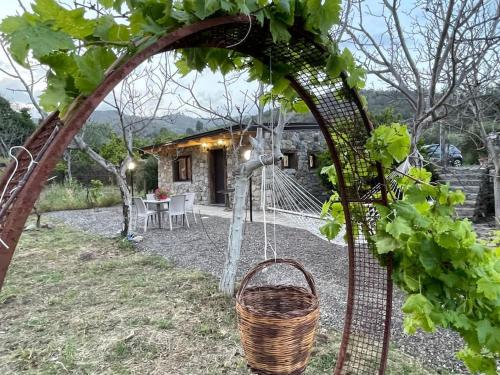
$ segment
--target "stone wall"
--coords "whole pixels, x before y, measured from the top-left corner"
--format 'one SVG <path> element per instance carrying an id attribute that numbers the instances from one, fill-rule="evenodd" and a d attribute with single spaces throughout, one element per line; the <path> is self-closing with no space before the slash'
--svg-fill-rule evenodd
<path id="1" fill-rule="evenodd" d="M 196 202 L 202 204 L 208 204 L 210 198 L 208 174 L 208 153 L 202 151 L 201 147 L 189 147 L 187 148 L 180 148 L 178 153 L 174 150 L 161 154 L 158 166 L 158 185 L 170 189 L 172 195 L 181 194 L 188 192 L 196 192 Z M 183 155 L 191 155 L 192 173 L 192 181 L 173 182 L 173 162 L 177 156 Z"/>
<path id="2" fill-rule="evenodd" d="M 289 131 L 285 130 L 283 134 L 282 145 L 282 153 L 295 153 L 297 160 L 297 168 L 287 168 L 284 172 L 297 180 L 299 184 L 321 201 L 327 200 L 329 196 L 325 188 L 321 185 L 318 175 L 317 177 L 318 167 L 309 169 L 309 154 L 317 155 L 326 150 L 327 146 L 324 138 L 319 130 L 297 130 Z M 262 173 L 260 169 L 254 172 L 252 179 L 252 191 L 253 205 L 254 209 L 260 209 L 261 199 L 261 187 Z M 273 173 L 269 173 L 266 178 L 270 181 Z M 270 203 L 270 195 L 266 198 Z M 270 143 L 268 150 L 270 152 Z"/>
<path id="3" fill-rule="evenodd" d="M 495 216 L 494 201 L 494 188 L 493 179 L 495 174 L 495 170 L 493 165 L 489 163 L 484 170 L 484 172 L 481 176 L 481 181 L 475 207 L 474 220 L 475 222 L 479 222 Z"/>
<path id="4" fill-rule="evenodd" d="M 320 130 L 308 130 L 285 130 L 283 135 L 282 146 L 283 153 L 293 153 L 297 161 L 297 168 L 287 168 L 285 172 L 295 178 L 301 186 L 322 201 L 328 198 L 328 194 L 322 186 L 317 175 L 317 168 L 309 168 L 309 154 L 317 155 L 326 149 L 326 143 Z M 191 155 L 192 165 L 192 181 L 180 182 L 173 182 L 172 164 L 177 152 L 173 150 L 160 156 L 158 177 L 160 186 L 166 186 L 171 189 L 173 194 L 179 194 L 187 192 L 196 192 L 196 202 L 200 204 L 210 204 L 210 199 L 208 167 L 208 152 L 202 150 L 200 146 L 186 148 L 181 148 L 182 152 L 180 155 Z M 256 170 L 252 178 L 252 190 L 253 206 L 256 210 L 260 208 L 261 198 L 261 170 Z M 232 188 L 234 166 L 240 162 L 233 156 L 231 147 L 227 145 L 227 187 Z M 264 134 L 268 139 L 270 148 L 269 134 Z"/>

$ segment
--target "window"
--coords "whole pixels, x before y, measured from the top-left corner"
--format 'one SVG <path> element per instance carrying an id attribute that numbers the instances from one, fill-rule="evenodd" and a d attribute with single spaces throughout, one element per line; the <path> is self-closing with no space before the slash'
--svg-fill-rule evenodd
<path id="1" fill-rule="evenodd" d="M 312 154 L 309 154 L 308 157 L 308 163 L 309 169 L 313 169 L 317 168 L 317 164 L 316 155 Z"/>
<path id="2" fill-rule="evenodd" d="M 192 176 L 191 174 L 192 170 L 191 160 L 191 156 L 179 156 L 173 163 L 173 178 L 174 182 L 183 181 L 190 181 Z"/>
<path id="3" fill-rule="evenodd" d="M 287 169 L 297 169 L 297 157 L 296 153 L 285 152 L 284 154 L 283 152 L 282 167 L 282 168 Z"/>

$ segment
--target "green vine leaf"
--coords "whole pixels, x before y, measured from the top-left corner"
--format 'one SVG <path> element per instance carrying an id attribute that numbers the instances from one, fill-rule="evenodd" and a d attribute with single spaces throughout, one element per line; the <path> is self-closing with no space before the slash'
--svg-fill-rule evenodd
<path id="1" fill-rule="evenodd" d="M 76 64 L 78 68 L 78 74 L 75 80 L 76 87 L 79 89 L 82 94 L 87 95 L 93 92 L 98 85 L 102 82 L 104 75 L 104 71 L 115 61 L 116 57 L 113 52 L 106 48 L 102 47 L 92 47 L 82 56 L 76 57 Z"/>
<path id="2" fill-rule="evenodd" d="M 84 18 L 85 10 L 81 8 L 70 10 L 66 9 L 60 5 L 54 0 L 37 0 L 32 6 L 33 11 L 40 16 L 40 20 L 44 22 L 50 22 L 54 25 L 51 27 L 55 30 L 60 30 L 73 37 L 79 39 L 83 39 L 93 33 L 95 26 L 95 20 L 89 20 Z"/>
<path id="3" fill-rule="evenodd" d="M 15 61 L 23 66 L 27 66 L 27 57 L 29 50 L 32 50 L 33 57 L 37 59 L 43 58 L 53 52 L 64 50 L 70 50 L 74 48 L 73 41 L 69 35 L 63 32 L 52 30 L 47 24 L 39 23 L 33 23 L 28 16 L 18 16 L 14 17 L 9 17 L 0 24 L 0 31 L 6 33 L 10 45 L 9 49 Z"/>

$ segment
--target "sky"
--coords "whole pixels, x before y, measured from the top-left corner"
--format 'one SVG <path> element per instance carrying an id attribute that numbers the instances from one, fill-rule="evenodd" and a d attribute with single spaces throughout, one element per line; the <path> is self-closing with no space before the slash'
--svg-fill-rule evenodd
<path id="1" fill-rule="evenodd" d="M 203 74 L 198 75 L 194 89 L 196 96 L 200 98 L 204 105 L 210 105 L 217 108 L 223 107 L 225 103 L 224 96 L 224 88 L 221 82 L 222 78 L 220 74 L 214 74 L 206 70 Z M 32 115 L 36 117 L 39 116 L 33 108 L 28 96 L 22 90 L 22 86 L 19 81 L 0 71 L 0 94 L 11 102 L 14 108 L 20 108 L 27 107 L 32 108 Z M 256 91 L 257 83 L 246 83 L 246 76 L 242 76 L 230 89 L 234 103 L 242 102 L 244 99 L 244 92 Z M 23 12 L 19 5 L 18 0 L 0 0 L 0 19 Z M 190 95 L 183 89 L 177 88 L 175 94 L 170 93 L 164 96 L 164 108 L 179 108 L 179 96 L 186 100 L 190 100 Z M 39 82 L 35 84 L 35 95 L 38 97 L 45 87 L 44 74 L 43 70 L 35 72 L 36 78 L 39 78 Z M 0 67 L 8 71 L 13 71 L 4 52 L 0 50 Z M 184 78 L 176 77 L 182 84 L 187 85 L 191 83 L 195 77 L 193 73 Z M 194 116 L 207 117 L 206 113 L 199 111 L 190 111 L 189 115 Z M 376 22 L 370 24 L 372 30 L 376 33 L 381 26 Z M 377 82 L 370 78 L 367 81 L 369 87 L 377 86 Z M 103 110 L 111 108 L 102 102 L 98 109 Z M 22 0 L 24 4 L 28 7 L 30 2 L 29 0 Z M 27 77 L 27 71 L 21 73 Z M 179 111 L 184 112 L 188 109 L 184 108 Z M 143 85 L 141 89 L 145 90 L 147 88 Z M 377 2 L 373 0 L 375 6 Z M 21 67 L 16 67 L 22 71 Z"/>

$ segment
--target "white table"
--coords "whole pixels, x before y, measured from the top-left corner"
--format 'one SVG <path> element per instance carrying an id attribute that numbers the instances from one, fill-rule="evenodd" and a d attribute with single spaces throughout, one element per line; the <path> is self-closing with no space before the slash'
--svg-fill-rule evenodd
<path id="1" fill-rule="evenodd" d="M 143 200 L 146 205 L 151 204 L 155 204 L 157 208 L 158 224 L 160 229 L 162 228 L 161 217 L 161 208 L 162 204 L 169 204 L 170 200 L 170 198 L 168 198 L 164 200 L 155 200 L 157 199 L 149 200 L 147 199 Z"/>

